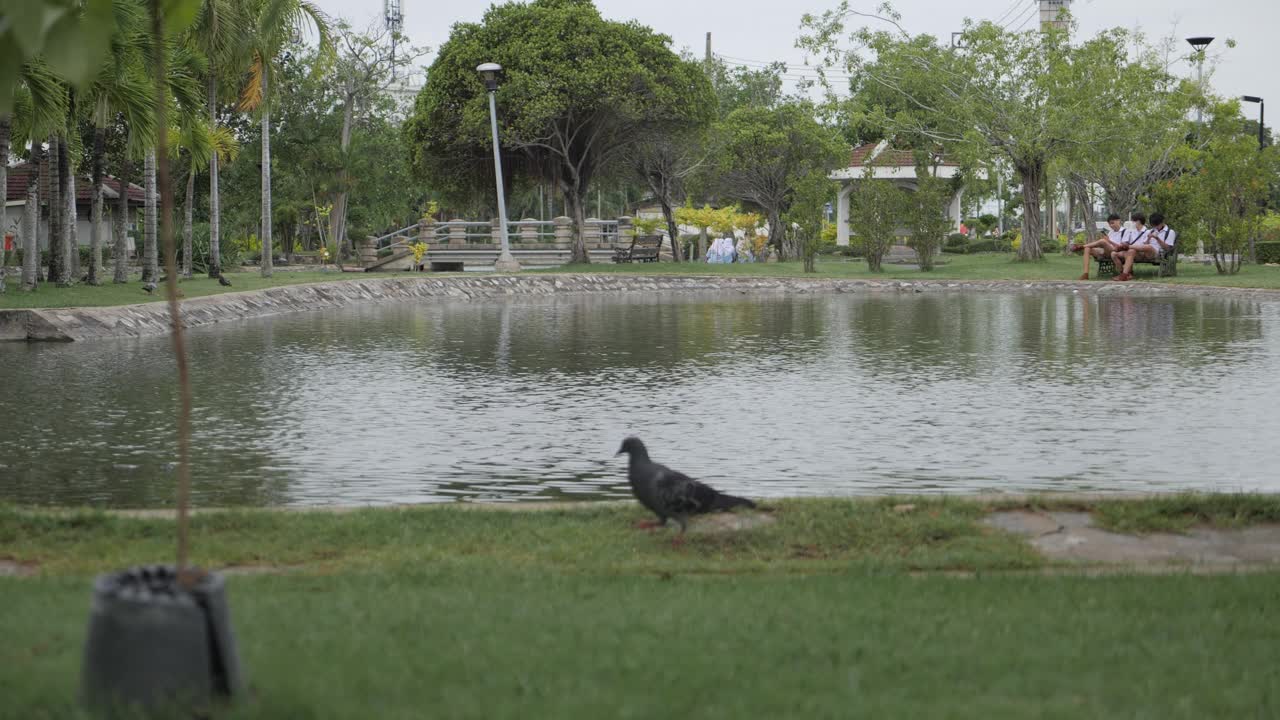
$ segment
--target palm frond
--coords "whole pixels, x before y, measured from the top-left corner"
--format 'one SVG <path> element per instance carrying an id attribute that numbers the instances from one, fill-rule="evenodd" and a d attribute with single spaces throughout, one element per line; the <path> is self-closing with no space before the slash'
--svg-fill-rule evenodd
<path id="1" fill-rule="evenodd" d="M 261 56 L 257 56 L 250 68 L 248 79 L 242 91 L 238 109 L 245 112 L 250 112 L 257 109 L 263 102 L 263 76 L 265 69 Z"/>

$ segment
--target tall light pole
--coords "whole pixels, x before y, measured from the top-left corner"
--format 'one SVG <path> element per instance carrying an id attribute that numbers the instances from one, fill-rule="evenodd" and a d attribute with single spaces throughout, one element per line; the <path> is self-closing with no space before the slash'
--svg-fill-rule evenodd
<path id="1" fill-rule="evenodd" d="M 1263 98 L 1256 96 L 1242 96 L 1241 100 L 1251 103 L 1256 103 L 1260 105 L 1259 128 L 1258 134 L 1259 150 L 1265 149 L 1265 104 Z"/>
<path id="2" fill-rule="evenodd" d="M 1186 41 L 1193 47 L 1197 55 L 1196 59 L 1197 65 L 1197 88 L 1201 95 L 1204 95 L 1203 80 L 1203 66 L 1205 58 L 1205 51 L 1215 38 L 1211 36 L 1186 37 Z M 1202 107 L 1197 107 L 1197 129 L 1202 123 Z"/>
<path id="3" fill-rule="evenodd" d="M 501 251 L 494 267 L 497 272 L 517 272 L 521 270 L 521 266 L 511 254 L 509 245 L 508 226 L 505 203 L 504 187 L 496 113 L 496 94 L 499 84 L 499 75 L 502 69 L 498 63 L 485 63 L 480 65 L 476 69 L 483 79 L 488 95 L 491 124 L 497 195 L 499 214 L 499 230 Z"/>

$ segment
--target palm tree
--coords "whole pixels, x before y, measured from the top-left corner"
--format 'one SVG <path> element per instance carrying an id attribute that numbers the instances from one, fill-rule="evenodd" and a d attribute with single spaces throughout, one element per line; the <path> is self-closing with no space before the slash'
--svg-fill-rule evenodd
<path id="1" fill-rule="evenodd" d="M 205 169 L 212 163 L 221 160 L 229 162 L 238 154 L 239 144 L 232 132 L 226 128 L 211 129 L 200 117 L 193 117 L 179 129 L 170 134 L 178 138 L 178 142 L 170 146 L 171 150 L 187 160 L 187 178 L 184 205 L 183 248 L 183 265 L 181 271 L 184 278 L 192 278 L 193 244 L 193 217 L 196 173 Z M 212 254 L 209 263 L 214 263 Z"/>
<path id="2" fill-rule="evenodd" d="M 313 27 L 319 37 L 319 49 L 322 54 L 333 53 L 327 16 L 308 0 L 246 0 L 253 26 L 250 43 L 253 57 L 249 81 L 243 91 L 240 105 L 243 110 L 259 110 L 261 114 L 261 163 L 262 181 L 261 220 L 262 276 L 269 278 L 272 274 L 272 229 L 270 151 L 270 84 L 282 49 L 292 38 L 299 37 L 308 26 Z"/>
<path id="3" fill-rule="evenodd" d="M 22 222 L 23 262 L 21 281 L 24 290 L 33 290 L 37 287 L 39 267 L 39 192 L 40 170 L 43 160 L 42 138 L 62 122 L 67 110 L 65 93 L 59 80 L 42 60 L 34 60 L 19 66 L 14 91 L 13 110 L 11 114 L 0 116 L 0 140 L 10 151 L 15 142 L 20 147 L 31 146 L 28 164 L 28 183 Z M 7 167 L 4 171 L 4 180 L 0 187 L 7 187 Z M 7 165 L 8 152 L 0 164 Z"/>
<path id="4" fill-rule="evenodd" d="M 216 133 L 218 128 L 219 75 L 238 76 L 249 61 L 246 41 L 250 27 L 243 0 L 202 0 L 200 10 L 187 36 L 189 44 L 198 50 L 208 62 L 206 76 L 209 128 Z M 219 177 L 220 159 L 216 153 L 211 156 L 208 167 L 210 184 L 209 212 L 210 216 L 209 259 L 208 277 L 217 277 L 221 272 L 220 237 L 220 198 Z M 188 187 L 192 187 L 193 181 L 189 178 Z"/>
<path id="5" fill-rule="evenodd" d="M 153 133 L 154 118 L 152 114 L 151 89 L 146 73 L 146 55 L 145 16 L 138 2 L 116 2 L 113 6 L 114 29 L 111 38 L 110 54 L 100 71 L 82 91 L 83 105 L 87 110 L 93 133 L 90 160 L 92 193 L 91 204 L 90 261 L 88 272 L 88 283 L 95 286 L 101 284 L 105 178 L 104 169 L 107 129 L 119 118 L 132 131 L 148 137 Z M 122 265 L 124 244 L 118 242 L 117 261 L 117 282 L 127 281 L 127 274 L 122 277 L 119 271 L 128 269 Z M 117 221 L 117 228 L 123 227 L 124 217 Z"/>

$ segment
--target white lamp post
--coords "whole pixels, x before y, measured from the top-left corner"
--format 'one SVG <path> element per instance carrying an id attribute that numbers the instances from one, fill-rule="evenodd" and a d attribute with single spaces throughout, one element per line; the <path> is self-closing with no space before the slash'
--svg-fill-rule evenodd
<path id="1" fill-rule="evenodd" d="M 476 69 L 483 79 L 488 93 L 491 125 L 499 216 L 499 230 L 501 249 L 499 257 L 494 266 L 497 272 L 519 272 L 521 267 L 510 251 L 501 159 L 496 112 L 496 94 L 499 84 L 498 80 L 502 67 L 496 63 L 485 63 L 480 65 Z"/>
<path id="2" fill-rule="evenodd" d="M 1193 48 L 1196 53 L 1197 71 L 1197 87 L 1200 93 L 1204 94 L 1203 79 L 1203 66 L 1205 58 L 1205 51 L 1215 38 L 1210 36 L 1198 36 L 1185 39 Z M 1197 106 L 1197 129 L 1202 123 L 1202 109 Z"/>

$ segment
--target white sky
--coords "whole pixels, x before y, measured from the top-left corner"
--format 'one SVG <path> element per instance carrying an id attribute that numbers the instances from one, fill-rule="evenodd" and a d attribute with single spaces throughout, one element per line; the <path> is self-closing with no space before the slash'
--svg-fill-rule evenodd
<path id="1" fill-rule="evenodd" d="M 1259 95 L 1275 103 L 1269 127 L 1280 121 L 1280 78 L 1276 34 L 1280 27 L 1280 3 L 1275 0 L 1076 0 L 1073 11 L 1085 36 L 1104 28 L 1118 26 L 1141 29 L 1152 37 L 1206 35 L 1218 37 L 1209 52 L 1219 63 L 1212 80 L 1213 90 L 1225 95 Z M 779 59 L 801 69 L 805 55 L 794 47 L 801 17 L 806 11 L 816 14 L 835 7 L 838 0 L 769 0 L 595 0 L 605 17 L 622 20 L 634 19 L 672 37 L 676 50 L 687 47 L 702 56 L 706 32 L 713 32 L 713 50 L 720 55 L 743 60 L 765 62 Z M 947 40 L 953 30 L 959 30 L 964 17 L 1020 22 L 1035 0 L 971 0 L 965 3 L 942 0 L 897 0 L 893 3 L 903 17 L 903 25 L 913 34 L 926 32 Z M 406 34 L 414 44 L 437 47 L 446 40 L 453 22 L 478 21 L 491 3 L 478 0 L 401 0 Z M 358 27 L 381 20 L 383 0 L 315 0 L 329 14 L 344 17 Z M 851 0 L 852 8 L 872 12 L 880 0 Z M 1256 106 L 1245 105 L 1246 116 L 1256 118 Z M 1225 39 L 1235 39 L 1238 47 L 1227 50 Z M 1183 65 L 1182 71 L 1191 74 L 1191 68 Z"/>

